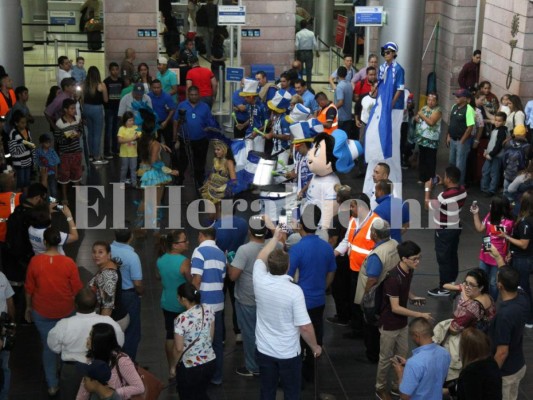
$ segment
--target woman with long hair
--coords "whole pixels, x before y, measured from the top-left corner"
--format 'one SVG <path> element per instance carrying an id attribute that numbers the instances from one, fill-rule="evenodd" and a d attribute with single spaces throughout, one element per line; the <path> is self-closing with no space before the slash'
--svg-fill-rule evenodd
<path id="1" fill-rule="evenodd" d="M 146 63 L 140 63 L 138 66 L 137 70 L 138 74 L 138 78 L 136 82 L 141 83 L 142 83 L 147 94 L 150 90 L 150 86 L 153 79 L 150 74 L 149 67 Z"/>
<path id="2" fill-rule="evenodd" d="M 108 102 L 108 94 L 106 86 L 102 81 L 98 68 L 92 65 L 88 70 L 86 79 L 83 86 L 83 114 L 86 121 L 89 145 L 89 159 L 96 165 L 101 165 L 109 163 L 101 155 L 100 151 L 104 118 L 104 109 L 103 104 Z"/>
<path id="3" fill-rule="evenodd" d="M 231 198 L 235 192 L 235 188 L 237 184 L 237 178 L 235 169 L 236 163 L 230 147 L 220 140 L 214 140 L 214 151 L 213 168 L 204 184 L 200 189 L 200 193 L 203 198 L 210 201 L 215 204 L 219 203 L 223 198 Z"/>
<path id="4" fill-rule="evenodd" d="M 178 287 L 187 282 L 192 281 L 191 270 L 191 261 L 183 254 L 189 250 L 189 241 L 184 230 L 174 230 L 160 237 L 159 256 L 157 260 L 157 266 L 156 277 L 161 280 L 163 288 L 161 296 L 161 308 L 164 316 L 166 335 L 165 349 L 169 370 L 169 378 L 172 379 L 176 376 L 176 364 L 178 360 L 174 344 L 174 322 L 177 316 L 183 312 L 185 308 L 178 300 L 176 295 Z"/>
<path id="5" fill-rule="evenodd" d="M 459 400 L 502 400 L 502 378 L 500 369 L 492 354 L 490 340 L 486 334 L 475 328 L 471 327 L 466 329 L 462 332 L 459 350 L 460 357 L 462 361 L 462 368 L 456 386 L 450 389 L 450 393 Z"/>
<path id="6" fill-rule="evenodd" d="M 525 125 L 525 117 L 524 108 L 521 101 L 520 97 L 516 95 L 511 95 L 509 98 L 508 106 L 510 110 L 509 114 L 506 121 L 506 125 L 508 129 L 510 134 L 513 133 L 514 128 L 518 125 Z"/>
<path id="7" fill-rule="evenodd" d="M 100 241 L 95 241 L 92 247 L 92 256 L 93 260 L 98 267 L 98 271 L 95 275 L 89 282 L 89 287 L 96 293 L 97 299 L 97 311 L 102 315 L 111 316 L 120 326 L 124 332 L 129 324 L 129 316 L 126 309 L 121 305 L 122 277 L 119 269 L 121 261 L 112 259 L 111 254 L 111 248 L 108 242 Z"/>
<path id="8" fill-rule="evenodd" d="M 47 340 L 48 334 L 60 319 L 71 316 L 74 312 L 74 298 L 78 291 L 83 287 L 76 264 L 72 259 L 63 255 L 59 252 L 58 247 L 61 242 L 61 233 L 55 228 L 51 227 L 45 230 L 43 238 L 46 249 L 44 253 L 36 255 L 30 261 L 26 275 L 25 287 L 26 297 L 26 303 L 25 318 L 27 322 L 34 322 L 41 338 L 43 349 L 42 358 L 49 395 L 53 396 L 57 393 L 59 384 L 58 375 L 58 356 L 48 347 Z"/>
<path id="9" fill-rule="evenodd" d="M 504 234 L 503 237 L 508 240 L 512 256 L 511 261 L 511 266 L 519 272 L 520 276 L 519 286 L 526 292 L 530 300 L 530 310 L 525 327 L 533 328 L 533 304 L 532 293 L 530 283 L 530 275 L 533 271 L 533 190 L 528 190 L 523 195 L 520 204 L 520 209 L 515 224 L 512 235 Z"/>
<path id="10" fill-rule="evenodd" d="M 137 371 L 134 363 L 122 350 L 117 341 L 115 330 L 110 324 L 102 323 L 98 323 L 93 326 L 87 341 L 87 358 L 89 363 L 93 360 L 99 360 L 108 364 L 111 369 L 111 377 L 108 383 L 109 387 L 114 388 L 120 399 L 129 399 L 136 395 L 142 395 L 145 390 L 143 382 Z M 87 400 L 92 399 L 91 395 L 85 388 L 82 381 L 75 400 Z"/>
<path id="11" fill-rule="evenodd" d="M 476 205 L 471 207 L 469 211 L 473 214 L 474 224 L 477 231 L 481 232 L 485 231 L 485 234 L 489 239 L 491 246 L 495 246 L 504 259 L 508 252 L 508 247 L 507 242 L 501 235 L 504 233 L 510 234 L 513 230 L 514 220 L 511 214 L 511 206 L 509 201 L 506 196 L 501 195 L 497 195 L 492 198 L 489 212 L 481 222 L 479 214 L 479 207 Z M 497 272 L 498 268 L 495 259 L 487 252 L 482 243 L 480 253 L 480 268 L 489 276 L 489 293 L 494 300 L 497 300 L 498 295 L 497 280 Z"/>
<path id="12" fill-rule="evenodd" d="M 176 383 L 180 400 L 209 400 L 206 390 L 215 372 L 215 355 L 212 345 L 214 334 L 214 314 L 210 307 L 201 304 L 200 292 L 192 283 L 184 283 L 178 287 L 177 293 L 179 302 L 187 309 L 176 318 L 174 326 L 174 336 L 176 352 L 179 360 L 176 367 Z"/>

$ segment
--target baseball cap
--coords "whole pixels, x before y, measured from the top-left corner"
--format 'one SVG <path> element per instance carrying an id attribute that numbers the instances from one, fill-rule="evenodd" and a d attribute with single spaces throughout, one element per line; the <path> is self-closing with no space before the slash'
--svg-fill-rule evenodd
<path id="1" fill-rule="evenodd" d="M 101 360 L 95 359 L 90 364 L 78 363 L 77 366 L 78 370 L 82 376 L 95 380 L 104 385 L 108 383 L 111 377 L 111 369 L 107 363 Z"/>
<path id="2" fill-rule="evenodd" d="M 159 65 L 160 64 L 168 64 L 168 62 L 167 58 L 163 57 L 158 57 L 157 61 Z"/>
<path id="3" fill-rule="evenodd" d="M 454 94 L 455 97 L 471 97 L 471 92 L 469 90 L 465 89 L 458 89 Z"/>
<path id="4" fill-rule="evenodd" d="M 267 231 L 263 217 L 259 215 L 256 215 L 251 217 L 249 226 L 250 232 L 254 237 L 260 238 L 264 237 Z"/>
<path id="5" fill-rule="evenodd" d="M 517 124 L 514 128 L 513 132 L 514 136 L 525 136 L 527 132 L 526 129 L 525 125 L 521 124 Z"/>
<path id="6" fill-rule="evenodd" d="M 133 92 L 135 94 L 144 94 L 145 90 L 144 88 L 144 84 L 142 83 L 137 83 L 134 85 Z"/>
<path id="7" fill-rule="evenodd" d="M 387 42 L 383 47 L 382 45 L 382 50 L 391 50 L 395 52 L 398 52 L 398 45 L 394 42 Z"/>

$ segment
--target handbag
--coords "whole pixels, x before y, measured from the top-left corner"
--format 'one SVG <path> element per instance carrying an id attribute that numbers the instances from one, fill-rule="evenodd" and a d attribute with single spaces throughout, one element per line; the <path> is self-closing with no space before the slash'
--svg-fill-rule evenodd
<path id="1" fill-rule="evenodd" d="M 143 368 L 136 364 L 136 369 L 143 383 L 144 387 L 144 393 L 142 394 L 134 395 L 129 398 L 132 400 L 157 400 L 162 390 L 165 388 L 163 383 L 153 374 L 147 370 Z M 126 383 L 120 370 L 118 360 L 125 355 L 118 355 L 116 359 L 116 364 L 115 364 L 118 376 L 122 386 L 125 386 L 125 382 Z"/>

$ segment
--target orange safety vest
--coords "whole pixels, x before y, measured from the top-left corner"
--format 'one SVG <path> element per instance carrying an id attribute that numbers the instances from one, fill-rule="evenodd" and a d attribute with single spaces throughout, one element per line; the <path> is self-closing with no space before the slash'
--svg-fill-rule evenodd
<path id="1" fill-rule="evenodd" d="M 375 242 L 370 237 L 370 229 L 374 220 L 380 217 L 373 212 L 362 222 L 362 226 L 358 229 L 355 219 L 352 219 L 353 223 L 351 221 L 348 233 L 348 239 L 350 243 L 350 250 L 349 255 L 350 265 L 350 269 L 358 273 L 365 259 L 375 246 Z"/>
<path id="2" fill-rule="evenodd" d="M 332 107 L 336 109 L 335 105 L 331 102 L 328 106 L 321 110 L 317 117 L 318 121 L 322 123 L 323 125 L 327 122 L 326 118 L 327 111 Z M 324 132 L 330 134 L 335 130 L 338 128 L 338 115 L 336 115 L 331 127 L 329 128 L 325 128 L 324 126 Z"/>
<path id="3" fill-rule="evenodd" d="M 16 207 L 20 204 L 20 199 L 21 193 L 9 192 L 0 193 L 0 242 L 5 242 L 6 238 L 7 228 L 7 221 L 9 217 L 13 212 Z"/>
<path id="4" fill-rule="evenodd" d="M 4 116 L 9 112 L 10 108 L 3 94 L 1 92 L 0 95 L 0 116 Z M 9 89 L 9 94 L 13 106 L 17 102 L 15 93 L 13 89 Z"/>

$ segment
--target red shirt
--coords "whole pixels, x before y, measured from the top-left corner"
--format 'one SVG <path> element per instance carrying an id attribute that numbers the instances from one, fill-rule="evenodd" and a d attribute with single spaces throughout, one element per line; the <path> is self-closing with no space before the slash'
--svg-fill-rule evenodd
<path id="1" fill-rule="evenodd" d="M 211 84 L 211 79 L 215 77 L 213 73 L 210 69 L 203 67 L 194 67 L 187 72 L 186 79 L 192 81 L 192 85 L 198 87 L 200 97 L 204 97 L 213 96 L 213 92 Z"/>
<path id="2" fill-rule="evenodd" d="M 79 274 L 77 266 L 71 258 L 61 255 L 56 255 L 52 256 L 43 254 L 33 256 L 29 264 L 25 284 L 26 293 L 32 296 L 32 308 L 40 315 L 47 318 L 57 319 L 69 316 L 74 310 L 74 297 L 83 286 Z"/>
<path id="3" fill-rule="evenodd" d="M 365 95 L 369 93 L 372 89 L 373 86 L 368 80 L 367 78 L 356 83 L 353 92 L 354 94 L 359 95 L 359 96 L 361 100 L 364 94 Z"/>

